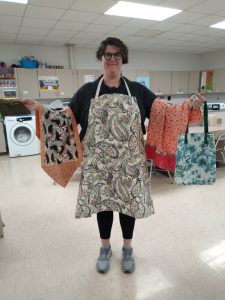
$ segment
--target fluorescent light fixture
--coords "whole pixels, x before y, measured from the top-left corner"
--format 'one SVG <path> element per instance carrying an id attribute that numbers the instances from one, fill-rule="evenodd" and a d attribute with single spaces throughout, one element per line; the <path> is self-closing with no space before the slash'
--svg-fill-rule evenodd
<path id="1" fill-rule="evenodd" d="M 134 3 L 134 2 L 119 1 L 119 2 L 106 11 L 104 14 L 111 15 L 121 16 L 126 17 L 143 19 L 160 21 L 164 20 L 181 12 L 183 12 L 181 10 L 168 8 L 143 4 Z"/>
<path id="2" fill-rule="evenodd" d="M 27 4 L 28 2 L 28 0 L 0 0 L 0 2 L 10 2 L 23 4 Z"/>
<path id="3" fill-rule="evenodd" d="M 220 22 L 210 26 L 210 27 L 222 29 L 225 29 L 225 21 L 221 21 L 223 22 Z"/>

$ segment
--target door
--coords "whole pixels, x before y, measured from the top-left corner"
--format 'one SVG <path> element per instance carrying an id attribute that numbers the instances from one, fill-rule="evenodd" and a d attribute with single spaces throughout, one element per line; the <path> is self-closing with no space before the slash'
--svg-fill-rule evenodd
<path id="1" fill-rule="evenodd" d="M 123 69 L 122 71 L 122 75 L 126 77 L 128 80 L 135 81 L 137 80 L 137 74 L 135 70 L 131 70 Z"/>
<path id="2" fill-rule="evenodd" d="M 153 71 L 151 72 L 150 73 L 150 89 L 157 95 L 170 95 L 171 93 L 171 71 Z"/>
<path id="3" fill-rule="evenodd" d="M 172 74 L 172 94 L 187 94 L 188 92 L 189 74 L 189 72 L 187 71 L 173 71 Z"/>
<path id="4" fill-rule="evenodd" d="M 97 70 L 78 70 L 78 88 L 79 88 L 86 83 L 90 81 L 92 81 L 96 80 L 99 76 L 99 71 Z"/>
<path id="5" fill-rule="evenodd" d="M 189 74 L 189 80 L 188 89 L 189 93 L 195 93 L 199 92 L 200 84 L 200 72 L 198 71 L 190 71 Z"/>
<path id="6" fill-rule="evenodd" d="M 61 98 L 70 98 L 74 95 L 75 91 L 75 86 L 74 81 L 73 74 L 72 70 L 68 69 L 56 69 L 56 76 L 58 76 L 59 82 L 59 88 L 58 97 Z"/>
<path id="7" fill-rule="evenodd" d="M 53 99 L 58 97 L 59 88 L 54 87 L 53 85 L 54 81 L 57 83 L 56 70 L 54 69 L 46 69 L 42 68 L 44 69 L 37 69 L 38 75 L 38 84 L 40 99 Z M 51 88 L 51 84 L 52 82 L 52 86 Z"/>
<path id="8" fill-rule="evenodd" d="M 213 71 L 213 92 L 225 92 L 225 69 L 217 69 Z"/>
<path id="9" fill-rule="evenodd" d="M 29 98 L 30 99 L 37 99 L 39 98 L 38 81 L 37 74 L 37 70 L 35 69 L 29 69 L 20 68 L 16 69 L 17 74 L 18 82 L 20 93 L 20 98 L 23 99 Z"/>

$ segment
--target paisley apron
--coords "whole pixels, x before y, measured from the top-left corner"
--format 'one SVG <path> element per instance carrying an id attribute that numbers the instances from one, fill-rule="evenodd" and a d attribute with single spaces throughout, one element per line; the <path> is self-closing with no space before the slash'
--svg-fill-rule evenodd
<path id="1" fill-rule="evenodd" d="M 99 93 L 103 78 L 99 82 L 95 97 L 91 102 L 89 112 L 87 132 L 83 140 L 83 160 L 81 166 L 81 179 L 79 189 L 75 218 L 88 217 L 95 213 L 103 211 L 116 211 L 137 218 L 144 218 L 149 216 L 154 212 L 153 203 L 150 194 L 150 180 L 147 167 L 144 144 L 144 140 L 141 125 L 141 118 L 139 108 L 137 104 L 136 98 L 131 96 L 127 83 L 122 76 L 125 83 L 128 95 L 120 94 L 106 94 L 99 97 Z"/>

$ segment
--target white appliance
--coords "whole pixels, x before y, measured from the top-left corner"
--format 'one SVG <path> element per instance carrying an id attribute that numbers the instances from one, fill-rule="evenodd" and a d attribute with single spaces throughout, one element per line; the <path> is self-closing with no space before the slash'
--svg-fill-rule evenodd
<path id="1" fill-rule="evenodd" d="M 209 110 L 221 110 L 225 109 L 225 103 L 207 103 L 207 106 Z"/>
<path id="2" fill-rule="evenodd" d="M 9 116 L 5 117 L 4 123 L 6 128 L 6 132 L 9 152 L 9 157 L 14 157 L 31 155 L 40 154 L 40 143 L 36 135 L 35 116 L 31 115 L 23 115 L 21 116 Z"/>

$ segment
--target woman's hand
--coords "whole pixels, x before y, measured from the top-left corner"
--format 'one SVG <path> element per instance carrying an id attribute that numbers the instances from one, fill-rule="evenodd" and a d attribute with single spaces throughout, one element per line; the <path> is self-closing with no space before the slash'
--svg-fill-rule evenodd
<path id="1" fill-rule="evenodd" d="M 191 109 L 195 109 L 199 108 L 206 102 L 206 98 L 204 97 L 203 93 L 197 93 L 199 94 L 192 95 L 189 100 L 189 108 Z"/>
<path id="2" fill-rule="evenodd" d="M 32 112 L 33 111 L 37 111 L 39 107 L 40 104 L 35 100 L 29 99 L 23 99 L 25 100 L 20 100 L 20 102 L 22 102 L 25 106 L 26 108 Z"/>

